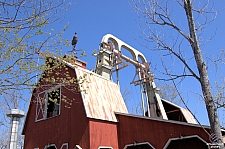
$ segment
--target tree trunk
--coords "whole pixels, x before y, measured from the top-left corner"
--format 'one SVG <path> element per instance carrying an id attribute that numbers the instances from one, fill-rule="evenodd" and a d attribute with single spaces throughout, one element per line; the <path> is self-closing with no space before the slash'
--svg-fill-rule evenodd
<path id="1" fill-rule="evenodd" d="M 184 0 L 184 7 L 188 21 L 189 30 L 190 32 L 190 36 L 191 40 L 189 41 L 191 44 L 197 66 L 200 77 L 200 82 L 205 102 L 211 129 L 211 131 L 212 135 L 216 135 L 217 139 L 211 141 L 217 141 L 217 143 L 222 144 L 223 144 L 221 130 L 220 123 L 218 118 L 217 111 L 212 95 L 210 84 L 207 71 L 206 65 L 203 59 L 200 47 L 199 46 L 198 39 L 197 39 L 195 27 L 194 20 L 192 12 L 192 5 L 191 0 Z M 224 149 L 223 145 L 219 147 Z"/>

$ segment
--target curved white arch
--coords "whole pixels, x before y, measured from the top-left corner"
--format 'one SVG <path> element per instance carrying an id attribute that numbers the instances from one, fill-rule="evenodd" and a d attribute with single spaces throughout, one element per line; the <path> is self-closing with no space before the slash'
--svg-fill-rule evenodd
<path id="1" fill-rule="evenodd" d="M 143 62 L 147 62 L 147 61 L 144 55 L 140 52 L 132 47 L 126 43 L 122 41 L 116 37 L 111 34 L 107 34 L 104 36 L 103 37 L 101 42 L 104 43 L 108 43 L 108 40 L 111 40 L 115 45 L 118 51 L 122 52 L 121 49 L 122 47 L 129 51 L 132 54 L 133 58 L 134 61 L 138 61 L 138 57 L 140 57 L 142 61 Z"/>

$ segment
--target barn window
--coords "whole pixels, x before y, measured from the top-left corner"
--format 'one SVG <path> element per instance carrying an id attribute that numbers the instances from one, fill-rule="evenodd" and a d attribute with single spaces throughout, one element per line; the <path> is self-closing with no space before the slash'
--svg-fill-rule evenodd
<path id="1" fill-rule="evenodd" d="M 163 149 L 172 149 L 176 148 L 189 149 L 209 149 L 210 147 L 206 141 L 201 138 L 197 135 L 189 136 L 182 136 L 181 134 L 181 136 L 177 138 L 173 138 L 169 139 L 167 143 L 166 144 Z"/>
<path id="2" fill-rule="evenodd" d="M 60 103 L 61 95 L 61 91 L 60 87 L 56 87 L 58 88 L 54 88 L 47 91 L 47 103 L 46 108 L 47 114 L 46 118 L 54 117 L 55 116 L 59 115 L 60 111 Z"/>
<path id="3" fill-rule="evenodd" d="M 36 122 L 41 120 L 45 120 L 45 119 L 57 116 L 60 114 L 61 95 L 61 86 L 57 86 L 47 90 L 45 90 L 39 93 L 37 98 L 36 111 Z"/>

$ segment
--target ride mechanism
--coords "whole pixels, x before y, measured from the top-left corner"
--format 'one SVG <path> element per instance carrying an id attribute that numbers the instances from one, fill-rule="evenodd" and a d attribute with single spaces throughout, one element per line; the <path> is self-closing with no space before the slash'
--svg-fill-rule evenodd
<path id="1" fill-rule="evenodd" d="M 139 85 L 141 94 L 143 115 L 144 116 L 152 117 L 162 119 L 168 119 L 164 108 L 160 97 L 156 90 L 158 90 L 154 82 L 154 75 L 151 73 L 150 68 L 150 63 L 148 63 L 146 59 L 142 53 L 127 44 L 114 36 L 110 34 L 106 34 L 102 39 L 97 55 L 97 60 L 95 70 L 96 73 L 108 79 L 112 79 L 112 73 L 116 72 L 117 83 L 119 86 L 119 78 L 118 71 L 124 68 L 129 65 L 125 62 L 128 62 L 134 65 L 136 69 L 136 73 L 133 80 L 132 80 L 131 84 L 134 84 L 135 86 Z M 126 49 L 127 50 L 131 53 L 132 57 L 133 58 L 130 58 L 124 55 L 123 54 L 122 48 Z M 141 62 L 138 62 L 140 58 Z"/>

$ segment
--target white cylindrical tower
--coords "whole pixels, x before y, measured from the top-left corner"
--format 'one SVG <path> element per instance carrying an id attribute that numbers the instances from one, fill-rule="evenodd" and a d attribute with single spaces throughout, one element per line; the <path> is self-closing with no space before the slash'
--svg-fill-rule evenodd
<path id="1" fill-rule="evenodd" d="M 24 117 L 24 111 L 22 111 L 18 109 L 13 109 L 9 111 L 8 111 L 6 115 L 11 118 L 11 125 L 10 129 L 9 138 L 8 149 L 17 149 L 17 143 L 18 133 L 18 129 L 20 121 L 20 118 Z"/>

